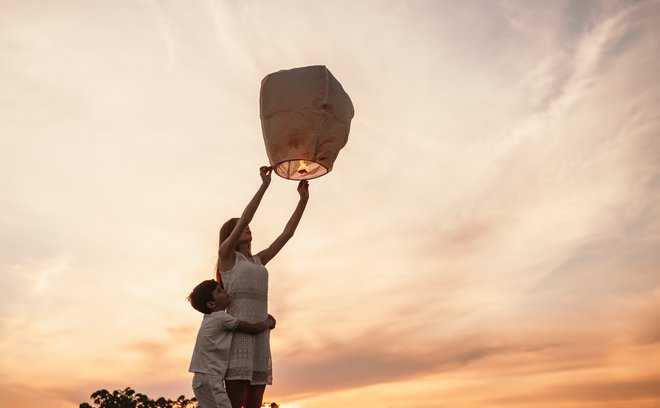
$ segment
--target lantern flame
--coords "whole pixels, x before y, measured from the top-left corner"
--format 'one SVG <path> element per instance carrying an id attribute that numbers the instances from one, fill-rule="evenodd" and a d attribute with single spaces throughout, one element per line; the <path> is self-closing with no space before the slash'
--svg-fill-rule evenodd
<path id="1" fill-rule="evenodd" d="M 306 164 L 305 160 L 300 160 L 299 163 L 299 167 L 297 171 L 299 174 L 306 174 L 308 171 L 309 166 Z"/>

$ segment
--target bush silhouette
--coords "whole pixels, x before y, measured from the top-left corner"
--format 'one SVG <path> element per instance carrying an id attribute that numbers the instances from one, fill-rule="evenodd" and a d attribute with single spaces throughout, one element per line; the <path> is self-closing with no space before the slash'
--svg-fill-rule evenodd
<path id="1" fill-rule="evenodd" d="M 138 393 L 129 387 L 122 390 L 117 390 L 110 392 L 104 389 L 94 392 L 91 396 L 94 406 L 84 402 L 80 404 L 79 408 L 194 408 L 198 406 L 195 398 L 189 399 L 182 395 L 175 400 L 166 399 L 162 397 L 155 400 L 150 399 L 147 395 Z"/>

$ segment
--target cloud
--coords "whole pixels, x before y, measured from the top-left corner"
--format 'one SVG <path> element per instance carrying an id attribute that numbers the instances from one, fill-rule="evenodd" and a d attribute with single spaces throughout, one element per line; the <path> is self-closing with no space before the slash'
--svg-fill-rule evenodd
<path id="1" fill-rule="evenodd" d="M 287 395 L 290 399 L 343 389 L 358 388 L 374 384 L 399 381 L 418 376 L 424 373 L 451 370 L 494 355 L 511 351 L 505 346 L 479 338 L 465 338 L 439 342 L 432 344 L 410 344 L 405 334 L 393 335 L 389 333 L 376 331 L 350 342 L 328 342 L 318 349 L 310 350 L 300 349 L 276 356 L 275 364 L 281 362 L 280 368 L 276 368 L 276 382 L 272 392 L 278 395 Z"/>
<path id="2" fill-rule="evenodd" d="M 75 403 L 64 398 L 56 392 L 46 391 L 41 387 L 10 382 L 0 381 L 0 393 L 2 397 L 3 406 L 12 406 L 31 407 L 29 406 L 44 407 L 53 406 L 53 404 L 71 403 Z M 76 402 L 82 402 L 82 400 Z"/>
<path id="3" fill-rule="evenodd" d="M 376 330 L 368 335 L 343 342 L 327 342 L 320 346 L 309 348 L 299 344 L 295 350 L 275 355 L 275 383 L 271 391 L 276 396 L 291 399 L 310 398 L 317 395 L 360 389 L 381 384 L 402 383 L 429 376 L 442 377 L 451 388 L 426 398 L 450 399 L 462 394 L 469 395 L 491 379 L 508 379 L 508 384 L 499 391 L 509 395 L 519 395 L 521 390 L 513 386 L 517 380 L 534 382 L 544 378 L 552 384 L 571 384 L 571 377 L 579 373 L 608 371 L 612 355 L 634 349 L 634 344 L 604 341 L 594 345 L 590 339 L 603 339 L 603 331 L 597 327 L 584 327 L 580 330 L 563 330 L 556 326 L 546 326 L 535 333 L 506 326 L 502 323 L 500 331 L 477 331 L 473 334 L 422 342 L 416 340 L 414 333 L 389 333 Z M 634 366 L 635 353 L 620 359 L 619 366 Z M 466 382 L 456 387 L 449 385 L 458 377 Z M 491 390 L 481 396 L 485 399 L 499 393 Z"/>
<path id="4" fill-rule="evenodd" d="M 636 380 L 604 381 L 581 382 L 576 384 L 552 386 L 529 393 L 523 392 L 519 396 L 496 399 L 492 400 L 493 403 L 529 406 L 529 404 L 536 404 L 541 403 L 550 405 L 562 403 L 583 404 L 594 404 L 588 406 L 604 406 L 598 404 L 608 404 L 605 406 L 620 406 L 621 402 L 631 407 L 645 407 L 648 402 L 660 398 L 660 377 L 653 377 Z"/>
<path id="5" fill-rule="evenodd" d="M 630 323 L 632 327 L 631 331 L 634 335 L 638 343 L 644 345 L 653 345 L 660 342 L 660 285 L 657 285 L 649 296 L 642 297 L 634 295 L 629 296 L 627 300 L 630 304 L 631 314 L 634 313 L 638 318 Z"/>

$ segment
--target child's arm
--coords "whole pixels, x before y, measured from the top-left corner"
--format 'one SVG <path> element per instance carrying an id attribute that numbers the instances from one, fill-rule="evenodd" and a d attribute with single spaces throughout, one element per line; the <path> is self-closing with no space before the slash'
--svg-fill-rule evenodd
<path id="1" fill-rule="evenodd" d="M 256 323 L 250 323 L 243 321 L 239 320 L 238 324 L 235 330 L 236 331 L 242 332 L 250 334 L 257 334 L 262 332 L 266 330 L 272 330 L 275 326 L 275 320 L 270 314 L 267 319 Z"/>

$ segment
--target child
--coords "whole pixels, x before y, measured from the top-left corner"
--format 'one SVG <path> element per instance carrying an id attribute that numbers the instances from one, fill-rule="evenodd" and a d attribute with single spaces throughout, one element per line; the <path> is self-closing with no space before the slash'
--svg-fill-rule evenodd
<path id="1" fill-rule="evenodd" d="M 275 328 L 275 319 L 269 315 L 267 319 L 253 324 L 244 321 L 240 321 L 225 312 L 226 307 L 231 303 L 227 292 L 214 280 L 205 280 L 195 287 L 188 298 L 194 308 L 204 314 L 203 320 L 198 333 L 189 369 L 194 375 L 192 386 L 200 408 L 232 408 L 223 386 L 223 382 L 229 359 L 229 350 L 234 330 L 252 334 Z"/>

